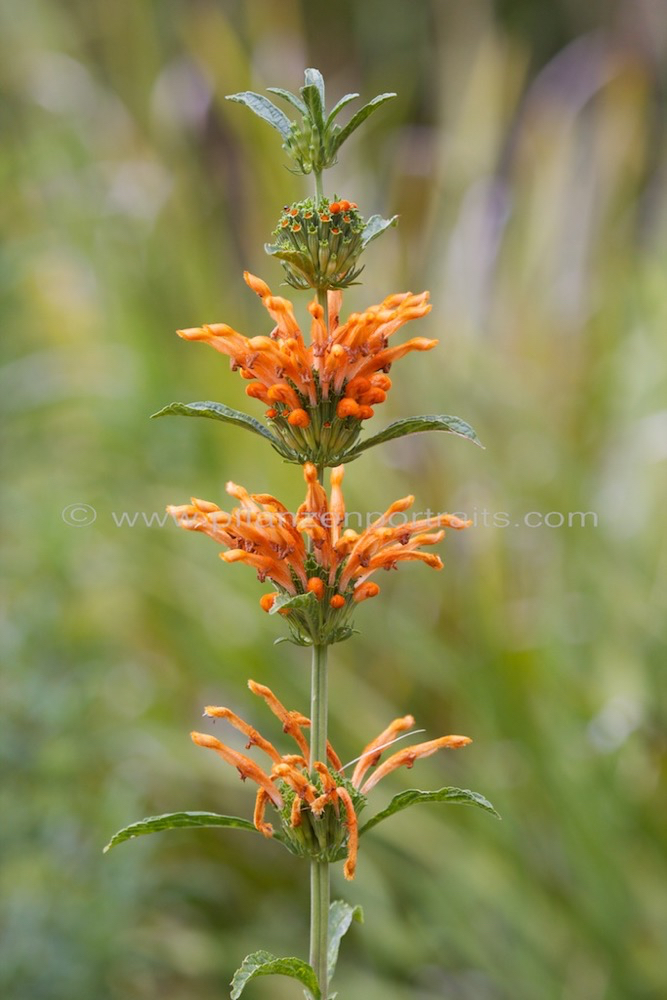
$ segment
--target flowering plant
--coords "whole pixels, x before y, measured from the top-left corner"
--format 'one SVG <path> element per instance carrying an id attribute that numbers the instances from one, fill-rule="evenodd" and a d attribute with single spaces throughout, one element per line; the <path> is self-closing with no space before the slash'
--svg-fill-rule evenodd
<path id="1" fill-rule="evenodd" d="M 248 92 L 232 95 L 279 131 L 295 172 L 315 175 L 315 196 L 285 207 L 266 253 L 282 262 L 286 283 L 297 289 L 312 289 L 310 339 L 303 334 L 289 299 L 273 295 L 265 281 L 246 272 L 245 282 L 259 296 L 274 325 L 268 333 L 248 338 L 225 324 L 213 323 L 178 332 L 186 340 L 203 341 L 229 357 L 232 369 L 248 380 L 247 395 L 266 404 L 266 423 L 216 402 L 172 403 L 155 415 L 203 416 L 232 423 L 264 437 L 285 460 L 303 466 L 306 499 L 293 514 L 275 497 L 228 482 L 227 491 L 238 503 L 230 512 L 202 499 L 168 508 L 178 526 L 209 535 L 222 547 L 221 558 L 228 563 L 244 563 L 275 588 L 259 598 L 262 610 L 285 618 L 291 642 L 312 648 L 310 716 L 285 708 L 269 687 L 249 680 L 250 691 L 264 700 L 296 745 L 297 753 L 283 753 L 229 708 L 208 706 L 204 716 L 227 721 L 270 761 L 266 767 L 207 733 L 192 732 L 195 744 L 212 750 L 258 786 L 253 821 L 207 812 L 178 812 L 148 818 L 120 830 L 105 849 L 142 834 L 183 827 L 235 827 L 261 833 L 311 863 L 311 934 L 309 963 L 297 957 L 278 958 L 262 950 L 248 956 L 233 977 L 231 997 L 235 1000 L 252 978 L 275 973 L 295 977 L 313 1000 L 327 1000 L 341 939 L 361 910 L 340 900 L 330 903 L 329 866 L 343 859 L 345 878 L 354 879 L 360 837 L 384 819 L 417 802 L 435 801 L 473 805 L 498 815 L 482 794 L 448 786 L 435 791 L 406 790 L 360 827 L 358 819 L 370 791 L 389 773 L 444 748 L 460 748 L 472 742 L 467 736 L 447 735 L 401 748 L 380 763 L 383 753 L 413 729 L 413 716 L 398 717 L 351 762 L 344 766 L 327 737 L 328 647 L 353 635 L 352 615 L 359 604 L 380 594 L 374 575 L 408 560 L 442 570 L 441 557 L 424 549 L 441 543 L 447 529 L 462 530 L 470 523 L 448 513 L 408 520 L 404 515 L 414 502 L 412 495 L 396 501 L 361 532 L 347 527 L 342 485 L 344 465 L 370 447 L 407 434 L 433 429 L 456 434 L 480 444 L 472 427 L 456 416 L 430 415 L 401 419 L 369 438 L 359 440 L 363 422 L 371 418 L 391 387 L 390 366 L 410 352 L 432 350 L 438 341 L 419 336 L 391 346 L 389 340 L 407 322 L 429 314 L 428 292 L 391 294 L 381 303 L 341 321 L 342 291 L 361 274 L 360 257 L 369 244 L 397 221 L 373 216 L 365 222 L 355 202 L 324 196 L 322 171 L 333 163 L 342 144 L 372 112 L 395 95 L 383 93 L 357 112 L 343 128 L 335 121 L 340 111 L 359 95 L 347 95 L 326 115 L 324 81 L 317 70 L 308 69 L 299 96 L 278 88 L 270 89 L 299 112 L 301 121 L 292 121 L 265 96 Z M 329 496 L 324 485 L 325 468 L 331 467 Z M 268 808 L 276 810 L 275 826 L 265 816 Z"/>

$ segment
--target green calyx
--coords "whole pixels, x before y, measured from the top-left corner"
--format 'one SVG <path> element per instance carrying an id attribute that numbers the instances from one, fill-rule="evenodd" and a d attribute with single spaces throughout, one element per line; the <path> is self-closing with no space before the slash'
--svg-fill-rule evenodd
<path id="1" fill-rule="evenodd" d="M 336 394 L 332 393 L 328 399 L 319 398 L 316 405 L 311 406 L 307 399 L 301 399 L 302 406 L 309 419 L 307 426 L 297 426 L 289 422 L 290 410 L 285 404 L 274 403 L 267 420 L 272 431 L 294 455 L 297 463 L 302 465 L 306 462 L 312 462 L 317 465 L 334 466 L 345 460 L 344 455 L 358 440 L 362 427 L 362 421 L 355 417 L 339 417 L 337 413 L 338 405 L 343 397 L 342 393 Z"/>
<path id="2" fill-rule="evenodd" d="M 277 783 L 285 804 L 280 811 L 282 831 L 281 843 L 295 855 L 319 861 L 335 862 L 343 859 L 347 854 L 348 832 L 345 814 L 345 807 L 337 800 L 338 808 L 329 802 L 324 807 L 320 815 L 315 815 L 309 807 L 304 804 L 298 815 L 298 824 L 292 825 L 292 807 L 297 794 L 284 780 Z M 357 817 L 366 803 L 366 798 L 346 779 L 334 769 L 328 767 L 328 772 L 335 784 L 347 790 L 351 798 Z M 319 772 L 313 772 L 310 776 L 311 783 L 321 794 L 325 791 Z"/>
<path id="3" fill-rule="evenodd" d="M 294 164 L 294 172 L 305 174 L 313 173 L 318 174 L 335 163 L 338 151 L 343 143 L 376 109 L 397 95 L 389 93 L 379 95 L 355 113 L 345 126 L 341 126 L 336 120 L 343 108 L 358 98 L 358 94 L 347 94 L 327 113 L 325 102 L 325 87 L 323 77 L 317 69 L 311 68 L 305 71 L 305 81 L 299 96 L 281 88 L 267 88 L 269 92 L 280 98 L 298 112 L 298 118 L 294 121 L 265 96 L 249 91 L 228 95 L 227 99 L 245 105 L 280 133 L 283 140 L 283 147 Z"/>
<path id="4" fill-rule="evenodd" d="M 297 289 L 343 289 L 354 283 L 363 268 L 356 268 L 355 263 L 365 248 L 364 235 L 366 225 L 355 204 L 335 198 L 332 202 L 322 199 L 318 204 L 310 198 L 286 207 L 273 234 L 275 242 L 265 245 L 266 253 L 281 260 L 288 284 Z"/>
<path id="5" fill-rule="evenodd" d="M 273 614 L 279 613 L 285 619 L 291 634 L 275 641 L 290 641 L 299 646 L 328 645 L 347 640 L 355 633 L 351 620 L 355 605 L 352 587 L 343 595 L 338 594 L 335 583 L 331 587 L 323 579 L 319 598 L 313 591 L 300 592 L 295 595 L 279 591 L 268 613 Z M 321 568 L 311 556 L 307 561 L 306 570 L 310 579 L 320 579 L 318 572 Z M 345 598 L 340 607 L 331 605 L 331 599 L 340 600 L 341 596 Z M 301 588 L 300 581 L 297 585 Z"/>

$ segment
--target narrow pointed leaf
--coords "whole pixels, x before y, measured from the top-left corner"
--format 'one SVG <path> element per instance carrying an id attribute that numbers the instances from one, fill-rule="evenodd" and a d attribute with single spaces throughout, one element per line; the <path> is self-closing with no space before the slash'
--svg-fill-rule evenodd
<path id="1" fill-rule="evenodd" d="M 307 114 L 308 109 L 304 102 L 300 98 L 289 91 L 281 88 L 269 87 L 267 91 L 281 97 L 300 111 L 303 115 Z"/>
<path id="2" fill-rule="evenodd" d="M 290 119 L 275 105 L 267 97 L 248 91 L 226 96 L 226 99 L 234 102 L 243 104 L 278 131 L 285 140 L 289 137 L 291 124 Z"/>
<path id="3" fill-rule="evenodd" d="M 364 451 L 379 444 L 414 433 L 429 431 L 442 431 L 466 438 L 479 446 L 483 447 L 472 427 L 460 418 L 446 415 L 425 415 L 400 419 L 392 423 L 375 435 L 359 443 L 343 456 L 346 461 L 355 458 Z"/>
<path id="4" fill-rule="evenodd" d="M 188 812 L 170 813 L 146 818 L 130 825 L 118 831 L 104 848 L 104 853 L 123 842 L 143 835 L 155 833 L 173 829 L 215 827 L 237 828 L 257 832 L 253 823 L 242 818 L 226 816 L 208 812 Z"/>
<path id="5" fill-rule="evenodd" d="M 336 136 L 333 143 L 335 152 L 343 143 L 371 114 L 387 101 L 397 96 L 395 93 L 386 93 L 378 96 L 359 110 L 341 130 Z"/>
<path id="6" fill-rule="evenodd" d="M 305 647 L 312 646 L 312 640 L 301 639 L 294 635 L 288 636 L 282 636 L 274 640 L 272 644 L 277 645 L 288 642 L 298 646 Z"/>
<path id="7" fill-rule="evenodd" d="M 325 86 L 323 77 L 319 70 L 315 68 L 307 68 L 304 75 L 305 81 L 305 86 L 313 86 L 317 89 L 320 99 L 322 110 L 325 106 Z"/>
<path id="8" fill-rule="evenodd" d="M 169 415 L 176 415 L 192 417 L 205 417 L 240 426 L 269 440 L 284 458 L 292 458 L 296 457 L 284 443 L 253 417 L 229 407 L 224 404 L 212 401 L 202 401 L 190 403 L 173 402 L 151 416 L 152 419 Z"/>
<path id="9" fill-rule="evenodd" d="M 257 951 L 247 956 L 240 967 L 234 975 L 231 984 L 231 1000 L 238 1000 L 248 982 L 257 977 L 274 974 L 288 976 L 298 980 L 309 990 L 313 1000 L 323 1000 L 315 972 L 309 964 L 295 957 L 278 958 L 265 951 Z"/>
<path id="10" fill-rule="evenodd" d="M 364 228 L 361 241 L 362 245 L 364 249 L 377 237 L 390 227 L 395 227 L 398 223 L 399 216 L 395 215 L 389 219 L 385 219 L 376 214 L 369 218 Z"/>
<path id="11" fill-rule="evenodd" d="M 490 802 L 481 794 L 469 790 L 452 787 L 446 787 L 435 791 L 424 791 L 416 789 L 410 789 L 402 792 L 395 796 L 386 808 L 367 821 L 359 831 L 360 835 L 368 831 L 387 818 L 415 804 L 425 802 L 441 802 L 474 806 L 482 809 L 500 819 L 499 815 Z"/>
<path id="12" fill-rule="evenodd" d="M 359 906 L 353 907 L 341 900 L 332 901 L 329 911 L 328 926 L 329 940 L 327 958 L 329 981 L 333 977 L 338 957 L 340 943 L 343 937 L 347 932 L 353 920 L 363 924 L 363 909 Z"/>
<path id="13" fill-rule="evenodd" d="M 320 92 L 317 87 L 312 85 L 301 87 L 301 93 L 308 108 L 308 111 L 313 122 L 321 133 L 324 129 L 324 109 Z"/>
<path id="14" fill-rule="evenodd" d="M 295 595 L 283 594 L 279 595 L 275 600 L 269 612 L 271 614 L 275 614 L 280 610 L 286 608 L 290 610 L 307 610 L 316 606 L 317 600 L 314 593 L 308 592 L 309 593 Z"/>
<path id="15" fill-rule="evenodd" d="M 327 128 L 331 125 L 335 118 L 345 106 L 361 96 L 357 93 L 350 93 L 341 98 L 334 107 L 328 116 L 326 122 Z"/>

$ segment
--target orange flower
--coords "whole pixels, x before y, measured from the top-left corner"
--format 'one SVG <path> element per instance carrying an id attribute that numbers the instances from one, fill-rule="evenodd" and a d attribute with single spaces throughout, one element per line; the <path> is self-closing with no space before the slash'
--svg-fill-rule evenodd
<path id="1" fill-rule="evenodd" d="M 443 514 L 408 520 L 405 512 L 414 504 L 414 497 L 408 496 L 391 504 L 387 511 L 360 533 L 345 527 L 346 511 L 341 487 L 344 471 L 343 465 L 332 469 L 330 499 L 319 481 L 316 467 L 308 462 L 303 468 L 307 489 L 305 501 L 293 515 L 275 498 L 266 494 L 250 494 L 237 484 L 227 483 L 227 491 L 241 503 L 228 514 L 212 503 L 193 498 L 191 504 L 166 508 L 182 528 L 206 533 L 225 548 L 220 557 L 227 562 L 243 562 L 256 569 L 260 582 L 269 579 L 278 587 L 277 593 L 264 595 L 259 602 L 265 611 L 273 611 L 277 598 L 312 594 L 312 604 L 301 601 L 298 606 L 281 601 L 278 607 L 301 636 L 313 641 L 334 641 L 338 630 L 347 627 L 347 620 L 354 605 L 377 595 L 381 589 L 370 577 L 382 569 L 389 570 L 406 561 L 419 561 L 437 570 L 444 566 L 439 556 L 421 550 L 442 541 L 445 527 L 461 530 L 471 524 L 453 515 Z"/>
<path id="2" fill-rule="evenodd" d="M 390 348 L 389 340 L 406 322 L 425 316 L 430 310 L 427 292 L 394 294 L 361 313 L 354 313 L 342 324 L 339 319 L 342 297 L 339 291 L 328 292 L 328 331 L 322 306 L 315 300 L 308 306 L 312 319 L 309 344 L 296 320 L 292 303 L 283 297 L 273 296 L 267 283 L 245 271 L 245 281 L 259 296 L 274 324 L 269 336 L 246 337 L 225 324 L 213 324 L 177 331 L 183 339 L 203 341 L 230 357 L 232 370 L 238 370 L 243 378 L 250 380 L 245 392 L 269 405 L 270 419 L 285 441 L 300 454 L 306 449 L 321 449 L 332 457 L 351 444 L 358 434 L 360 422 L 373 414 L 372 406 L 383 402 L 391 385 L 386 373 L 394 362 L 410 352 L 431 350 L 438 340 L 417 337 Z M 324 427 L 338 421 L 348 421 L 346 436 L 340 426 Z"/>
<path id="3" fill-rule="evenodd" d="M 248 738 L 247 750 L 256 745 L 271 760 L 271 769 L 268 773 L 248 757 L 228 747 L 210 735 L 194 732 L 191 737 L 197 745 L 212 749 L 238 769 L 242 779 L 249 778 L 258 785 L 254 814 L 254 825 L 266 837 L 274 836 L 273 826 L 265 820 L 265 809 L 270 802 L 279 812 L 286 844 L 295 853 L 335 860 L 345 851 L 344 875 L 348 880 L 354 878 L 358 847 L 358 811 L 364 806 L 367 793 L 385 776 L 401 766 L 412 767 L 417 759 L 428 756 L 442 748 L 460 748 L 472 742 L 468 737 L 452 735 L 407 747 L 393 754 L 364 781 L 367 770 L 376 767 L 384 751 L 414 725 L 414 718 L 409 715 L 396 719 L 365 748 L 358 760 L 351 779 L 346 778 L 340 760 L 329 744 L 328 762 L 314 761 L 309 769 L 309 744 L 302 730 L 310 727 L 310 720 L 297 712 L 287 710 L 269 688 L 249 680 L 250 690 L 263 699 L 283 724 L 284 731 L 294 738 L 302 753 L 281 755 L 273 745 L 228 708 L 207 706 L 204 714 L 212 719 L 223 718 Z"/>

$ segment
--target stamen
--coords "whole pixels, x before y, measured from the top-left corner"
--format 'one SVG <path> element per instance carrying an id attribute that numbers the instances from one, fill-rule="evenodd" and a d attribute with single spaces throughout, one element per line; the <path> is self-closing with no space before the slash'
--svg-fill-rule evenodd
<path id="1" fill-rule="evenodd" d="M 417 745 L 399 751 L 382 764 L 367 780 L 361 789 L 361 793 L 365 795 L 384 777 L 399 767 L 404 766 L 410 769 L 418 758 L 429 756 L 442 748 L 459 748 L 467 745 L 473 741 L 469 737 L 457 735 L 449 735 Z"/>
<path id="2" fill-rule="evenodd" d="M 353 765 L 359 762 L 367 756 L 372 755 L 379 751 L 381 751 L 410 736 L 422 733 L 426 731 L 425 729 L 418 729 L 404 733 L 392 740 L 366 751 L 354 759 L 342 766 L 340 770 L 344 771 Z"/>

